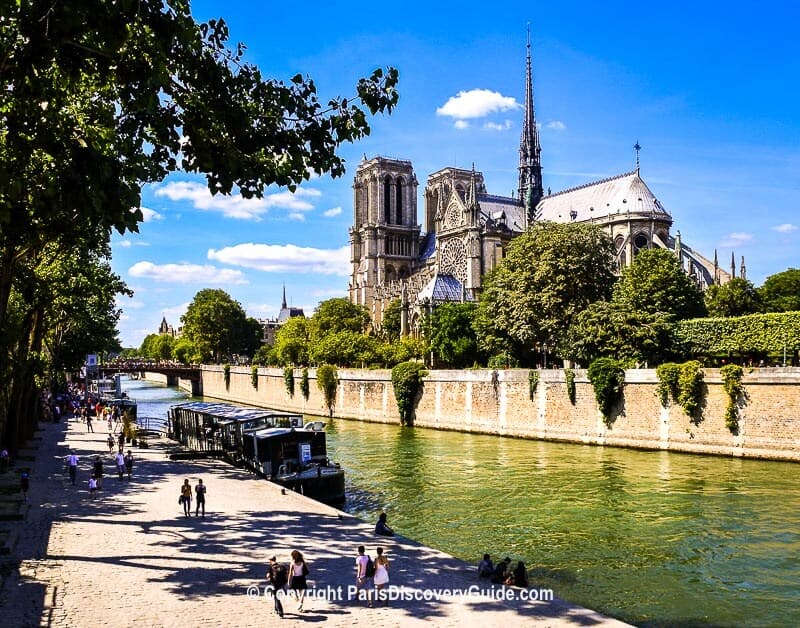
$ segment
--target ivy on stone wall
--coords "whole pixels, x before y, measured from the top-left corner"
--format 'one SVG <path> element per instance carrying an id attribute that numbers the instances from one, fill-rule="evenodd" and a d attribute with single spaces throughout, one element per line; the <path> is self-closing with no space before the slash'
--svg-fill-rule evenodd
<path id="1" fill-rule="evenodd" d="M 531 401 L 534 401 L 536 390 L 540 379 L 540 375 L 538 370 L 530 370 L 528 378 L 529 388 L 529 397 Z"/>
<path id="2" fill-rule="evenodd" d="M 691 360 L 680 365 L 680 371 L 678 379 L 678 385 L 679 391 L 677 400 L 683 409 L 686 415 L 698 422 L 700 418 L 700 410 L 703 400 L 704 383 L 703 382 L 704 375 L 701 368 L 701 364 L 697 361 Z"/>
<path id="3" fill-rule="evenodd" d="M 225 386 L 226 390 L 228 390 L 230 385 L 230 364 L 226 363 L 223 366 L 223 373 Z"/>
<path id="4" fill-rule="evenodd" d="M 392 384 L 397 403 L 402 425 L 413 425 L 414 413 L 422 388 L 422 381 L 427 372 L 421 362 L 407 361 L 396 365 L 392 370 Z"/>
<path id="5" fill-rule="evenodd" d="M 680 365 L 675 363 L 665 363 L 660 365 L 656 368 L 656 372 L 659 382 L 657 389 L 657 393 L 662 407 L 666 408 L 670 401 L 670 396 L 673 400 L 677 400 L 679 393 L 679 387 Z"/>
<path id="6" fill-rule="evenodd" d="M 253 388 L 258 389 L 258 383 L 259 375 L 258 371 L 259 367 L 256 365 L 251 366 L 251 384 Z"/>
<path id="7" fill-rule="evenodd" d="M 625 375 L 621 362 L 612 358 L 599 358 L 591 363 L 587 372 L 588 377 L 592 384 L 598 406 L 607 425 L 611 423 L 611 417 L 614 407 L 622 397 Z"/>
<path id="8" fill-rule="evenodd" d="M 317 369 L 317 384 L 323 395 L 325 404 L 331 416 L 335 403 L 338 384 L 338 376 L 336 367 L 328 364 L 324 364 Z"/>
<path id="9" fill-rule="evenodd" d="M 742 384 L 743 371 L 742 367 L 738 365 L 730 364 L 720 368 L 720 373 L 725 391 L 728 396 L 728 403 L 724 415 L 726 427 L 734 434 L 738 434 L 739 428 L 739 400 L 747 395 Z"/>
<path id="10" fill-rule="evenodd" d="M 309 387 L 309 383 L 308 368 L 303 367 L 302 372 L 300 386 L 300 390 L 303 397 L 307 402 L 310 392 Z"/>
<path id="11" fill-rule="evenodd" d="M 785 348 L 789 356 L 795 354 L 800 347 L 800 312 L 787 312 L 781 313 L 757 314 L 739 317 L 694 319 L 677 322 L 675 329 L 675 339 L 685 354 L 703 356 L 765 356 L 782 357 Z"/>
<path id="12" fill-rule="evenodd" d="M 284 368 L 283 376 L 286 389 L 290 397 L 294 397 L 295 391 L 295 386 L 294 371 L 293 367 L 288 366 Z"/>
<path id="13" fill-rule="evenodd" d="M 574 405 L 576 401 L 576 394 L 575 377 L 574 370 L 570 368 L 565 368 L 564 371 L 567 395 L 572 405 Z"/>

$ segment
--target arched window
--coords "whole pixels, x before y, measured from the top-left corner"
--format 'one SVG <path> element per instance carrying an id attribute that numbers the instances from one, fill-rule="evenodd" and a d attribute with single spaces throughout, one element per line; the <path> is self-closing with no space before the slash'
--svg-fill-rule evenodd
<path id="1" fill-rule="evenodd" d="M 384 219 L 387 224 L 391 224 L 391 178 L 387 175 L 384 180 L 384 192 L 383 196 L 384 208 Z"/>
<path id="2" fill-rule="evenodd" d="M 649 240 L 648 236 L 644 233 L 639 232 L 635 237 L 633 241 L 634 247 L 634 255 L 638 254 L 642 250 L 649 248 Z"/>
<path id="3" fill-rule="evenodd" d="M 403 224 L 403 180 L 399 177 L 396 182 L 396 224 Z"/>

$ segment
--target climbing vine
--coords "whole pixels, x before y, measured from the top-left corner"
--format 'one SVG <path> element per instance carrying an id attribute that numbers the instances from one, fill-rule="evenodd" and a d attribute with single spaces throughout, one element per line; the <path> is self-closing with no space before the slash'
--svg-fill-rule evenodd
<path id="1" fill-rule="evenodd" d="M 223 372 L 225 387 L 227 391 L 229 389 L 230 381 L 230 364 L 226 363 L 223 366 Z"/>
<path id="2" fill-rule="evenodd" d="M 539 383 L 540 377 L 538 370 L 530 370 L 528 378 L 529 388 L 529 397 L 531 401 L 534 401 L 535 394 Z"/>
<path id="3" fill-rule="evenodd" d="M 677 400 L 683 409 L 686 415 L 694 419 L 698 418 L 703 395 L 703 373 L 701 369 L 701 364 L 697 361 L 691 360 L 680 365 L 680 372 L 678 378 L 678 385 L 679 391 Z"/>
<path id="4" fill-rule="evenodd" d="M 422 379 L 428 373 L 420 362 L 408 361 L 396 365 L 392 370 L 392 384 L 402 425 L 413 425 L 414 412 L 422 386 Z"/>
<path id="5" fill-rule="evenodd" d="M 670 399 L 677 400 L 679 393 L 679 387 L 680 365 L 675 363 L 665 363 L 660 365 L 656 368 L 656 372 L 659 382 L 657 392 L 661 405 L 665 408 L 668 406 Z"/>
<path id="6" fill-rule="evenodd" d="M 746 395 L 742 383 L 743 370 L 741 366 L 733 364 L 729 364 L 720 368 L 720 373 L 722 380 L 724 389 L 728 396 L 728 403 L 726 408 L 724 417 L 726 426 L 733 434 L 737 434 L 739 430 L 739 412 L 738 405 L 739 399 Z"/>
<path id="7" fill-rule="evenodd" d="M 620 362 L 611 358 L 597 358 L 589 367 L 587 374 L 592 384 L 598 406 L 607 425 L 611 422 L 611 414 L 616 403 L 621 399 L 624 385 L 625 373 Z"/>
<path id="8" fill-rule="evenodd" d="M 300 390 L 303 397 L 307 402 L 310 392 L 309 388 L 309 384 L 308 369 L 303 367 L 302 372 L 300 386 Z"/>
<path id="9" fill-rule="evenodd" d="M 259 377 L 258 368 L 260 368 L 256 365 L 251 366 L 251 384 L 253 388 L 258 389 L 258 381 Z"/>
<path id="10" fill-rule="evenodd" d="M 294 371 L 293 367 L 287 366 L 284 370 L 283 376 L 286 389 L 290 397 L 293 397 L 295 393 L 295 386 Z"/>
<path id="11" fill-rule="evenodd" d="M 576 401 L 576 396 L 575 377 L 574 370 L 570 368 L 565 368 L 564 371 L 567 395 L 572 405 L 574 405 Z"/>
<path id="12" fill-rule="evenodd" d="M 321 366 L 317 370 L 317 384 L 323 395 L 325 404 L 331 417 L 335 403 L 336 395 L 338 385 L 338 377 L 336 367 L 326 364 Z"/>

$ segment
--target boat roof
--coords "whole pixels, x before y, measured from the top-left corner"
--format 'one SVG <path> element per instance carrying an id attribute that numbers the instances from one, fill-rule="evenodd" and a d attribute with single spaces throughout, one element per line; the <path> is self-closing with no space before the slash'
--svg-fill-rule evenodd
<path id="1" fill-rule="evenodd" d="M 271 437 L 293 433 L 312 433 L 302 429 L 298 429 L 279 427 L 275 427 L 271 428 L 261 428 L 246 432 L 245 436 L 251 436 L 256 438 Z"/>
<path id="2" fill-rule="evenodd" d="M 286 412 L 263 408 L 252 408 L 217 402 L 207 402 L 195 401 L 176 405 L 174 407 L 188 410 L 203 414 L 211 415 L 222 419 L 226 419 L 230 422 L 237 421 L 244 421 L 262 418 L 279 417 L 302 417 L 302 414 Z"/>

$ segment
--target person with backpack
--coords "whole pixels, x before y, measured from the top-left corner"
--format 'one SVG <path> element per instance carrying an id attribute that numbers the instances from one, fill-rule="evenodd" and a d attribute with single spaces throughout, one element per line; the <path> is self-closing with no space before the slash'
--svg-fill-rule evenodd
<path id="1" fill-rule="evenodd" d="M 366 591 L 366 598 L 369 606 L 372 607 L 372 598 L 373 580 L 375 573 L 375 568 L 374 563 L 371 557 L 365 554 L 365 546 L 358 546 L 358 555 L 356 559 L 356 568 L 357 572 L 356 581 L 356 600 L 361 598 L 360 593 L 362 589 Z"/>
<path id="2" fill-rule="evenodd" d="M 268 591 L 271 586 L 271 592 L 274 598 L 274 608 L 276 613 L 283 619 L 284 613 L 283 606 L 280 598 L 286 594 L 286 587 L 288 579 L 287 568 L 281 563 L 277 562 L 276 556 L 273 556 L 268 559 L 269 563 L 269 567 L 266 573 L 266 577 L 268 584 Z"/>

